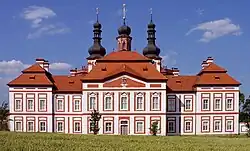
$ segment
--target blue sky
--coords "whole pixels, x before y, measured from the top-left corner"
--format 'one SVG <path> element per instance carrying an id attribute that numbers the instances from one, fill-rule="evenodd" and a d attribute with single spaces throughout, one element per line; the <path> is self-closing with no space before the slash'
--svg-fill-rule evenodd
<path id="1" fill-rule="evenodd" d="M 86 64 L 86 58 L 88 55 L 88 49 L 92 44 L 92 24 L 95 19 L 95 8 L 99 7 L 100 12 L 99 19 L 103 26 L 102 41 L 103 46 L 110 52 L 116 47 L 116 42 L 117 30 L 122 23 L 121 11 L 123 2 L 127 4 L 127 20 L 128 24 L 132 29 L 132 48 L 140 52 L 146 46 L 147 24 L 150 18 L 149 9 L 153 8 L 153 19 L 156 25 L 157 44 L 161 49 L 161 55 L 164 59 L 164 63 L 169 67 L 177 67 L 181 70 L 181 74 L 196 74 L 201 68 L 200 63 L 209 56 L 213 56 L 216 63 L 227 69 L 230 74 L 242 83 L 241 89 L 246 95 L 250 95 L 250 90 L 247 86 L 250 81 L 250 69 L 247 62 L 250 51 L 249 38 L 250 40 L 250 21 L 246 15 L 250 13 L 248 6 L 250 6 L 250 1 L 246 0 L 237 1 L 235 0 L 192 0 L 188 1 L 178 0 L 170 0 L 166 1 L 158 0 L 151 1 L 147 0 L 111 0 L 107 1 L 99 0 L 76 0 L 72 1 L 60 0 L 45 0 L 41 1 L 37 0 L 24 0 L 20 1 L 12 0 L 2 0 L 0 3 L 0 49 L 1 53 L 0 58 L 0 100 L 7 100 L 7 88 L 5 84 L 19 74 L 21 70 L 29 65 L 34 63 L 35 58 L 41 57 L 49 60 L 52 65 L 52 73 L 59 74 L 66 74 L 71 67 L 80 67 Z"/>

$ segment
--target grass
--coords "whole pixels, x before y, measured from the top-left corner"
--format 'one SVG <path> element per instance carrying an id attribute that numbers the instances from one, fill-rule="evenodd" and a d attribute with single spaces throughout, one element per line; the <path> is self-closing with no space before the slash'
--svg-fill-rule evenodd
<path id="1" fill-rule="evenodd" d="M 96 135 L 98 136 L 90 135 L 78 135 L 46 133 L 26 133 L 4 132 L 0 132 L 0 151 L 41 151 L 63 151 L 61 150 L 70 151 L 81 151 L 79 150 L 88 151 L 130 151 L 156 151 L 160 150 L 181 151 L 195 151 L 202 150 L 206 151 L 210 150 L 217 151 L 246 151 L 250 149 L 250 139 L 243 136 L 132 136 Z"/>

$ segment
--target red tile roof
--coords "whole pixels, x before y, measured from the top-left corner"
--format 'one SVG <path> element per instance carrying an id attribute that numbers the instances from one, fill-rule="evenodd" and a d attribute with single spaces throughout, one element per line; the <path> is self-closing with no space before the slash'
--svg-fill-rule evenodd
<path id="1" fill-rule="evenodd" d="M 45 73 L 46 71 L 46 70 L 42 68 L 39 64 L 34 64 L 32 65 L 26 69 L 21 72 L 25 73 Z"/>
<path id="2" fill-rule="evenodd" d="M 199 76 L 183 76 L 179 75 L 181 76 L 167 76 L 168 80 L 167 84 L 168 90 L 168 92 L 190 92 L 194 91 L 194 85 L 198 77 Z"/>
<path id="3" fill-rule="evenodd" d="M 80 79 L 80 76 L 63 76 L 65 75 L 59 76 L 59 75 L 57 76 L 53 76 L 54 82 L 56 89 L 54 92 L 57 93 L 82 93 L 82 83 Z"/>

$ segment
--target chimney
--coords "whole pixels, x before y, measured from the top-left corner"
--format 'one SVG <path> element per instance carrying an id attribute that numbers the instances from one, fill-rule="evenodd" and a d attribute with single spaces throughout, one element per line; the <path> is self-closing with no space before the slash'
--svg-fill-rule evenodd
<path id="1" fill-rule="evenodd" d="M 174 76 L 179 76 L 179 69 L 177 68 L 172 68 L 172 72 Z"/>
<path id="2" fill-rule="evenodd" d="M 36 59 L 36 63 L 37 63 L 43 68 L 44 68 L 44 64 L 45 60 L 42 58 L 38 58 Z"/>
<path id="3" fill-rule="evenodd" d="M 43 64 L 43 68 L 48 72 L 49 72 L 49 61 L 47 60 L 45 60 Z"/>
<path id="4" fill-rule="evenodd" d="M 202 70 L 203 69 L 209 65 L 207 62 L 208 61 L 203 61 L 201 65 L 202 66 Z"/>
<path id="5" fill-rule="evenodd" d="M 213 58 L 211 57 L 212 56 L 208 57 L 206 61 L 208 64 L 213 62 Z"/>
<path id="6" fill-rule="evenodd" d="M 73 69 L 71 69 L 70 72 L 70 76 L 76 76 L 77 70 L 77 68 Z"/>

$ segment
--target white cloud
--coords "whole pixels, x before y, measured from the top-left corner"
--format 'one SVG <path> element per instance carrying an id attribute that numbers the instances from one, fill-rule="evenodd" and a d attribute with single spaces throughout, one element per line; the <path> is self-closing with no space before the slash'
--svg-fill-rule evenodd
<path id="1" fill-rule="evenodd" d="M 51 64 L 50 65 L 50 69 L 53 70 L 67 70 L 71 68 L 72 66 L 70 64 L 66 63 L 53 63 Z"/>
<path id="2" fill-rule="evenodd" d="M 174 66 L 177 64 L 176 57 L 178 54 L 177 52 L 173 51 L 168 51 L 165 55 L 161 56 L 162 58 L 162 63 L 166 66 L 171 66 L 169 67 Z"/>
<path id="3" fill-rule="evenodd" d="M 9 61 L 1 61 L 0 64 L 0 74 L 13 75 L 20 73 L 20 71 L 29 66 L 28 64 L 25 64 L 20 61 L 16 60 L 13 60 Z"/>
<path id="4" fill-rule="evenodd" d="M 200 16 L 202 16 L 203 15 L 205 10 L 200 8 L 199 7 L 196 11 L 196 13 Z"/>
<path id="5" fill-rule="evenodd" d="M 38 6 L 30 6 L 26 8 L 25 8 L 21 15 L 24 19 L 31 22 L 31 27 L 33 31 L 30 33 L 29 33 L 27 38 L 29 39 L 33 39 L 38 38 L 44 35 L 48 35 L 63 34 L 70 32 L 70 29 L 64 25 L 63 24 L 53 23 L 46 23 L 46 20 L 57 16 L 57 15 L 52 9 L 44 7 Z"/>
<path id="6" fill-rule="evenodd" d="M 198 25 L 194 28 L 190 29 L 186 34 L 187 35 L 191 34 L 192 32 L 197 30 L 204 31 L 204 32 L 201 39 L 198 41 L 204 42 L 208 42 L 217 38 L 227 35 L 233 35 L 237 36 L 242 34 L 242 32 L 240 26 L 238 25 L 233 24 L 231 20 L 228 18 L 224 18 L 226 19 L 222 19 L 208 22 L 202 23 Z"/>

